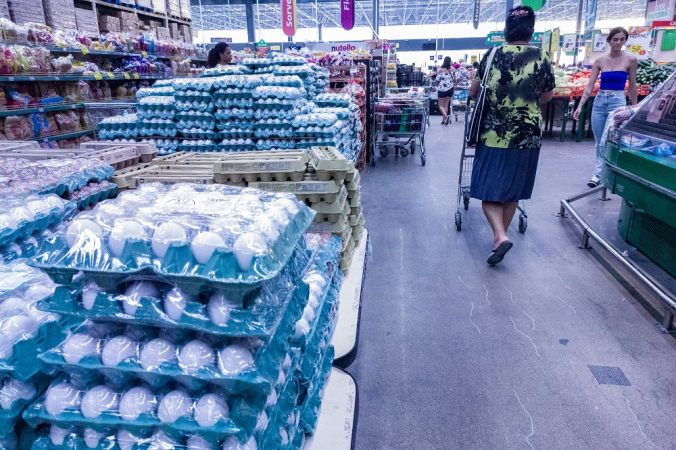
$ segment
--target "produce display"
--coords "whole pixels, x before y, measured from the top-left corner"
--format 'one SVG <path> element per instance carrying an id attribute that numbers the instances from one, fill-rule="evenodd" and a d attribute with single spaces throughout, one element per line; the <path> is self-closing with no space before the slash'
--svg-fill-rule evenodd
<path id="1" fill-rule="evenodd" d="M 676 69 L 676 65 L 672 63 L 661 65 L 656 65 L 649 61 L 639 61 L 637 73 L 637 84 L 642 85 L 648 85 L 655 86 L 665 81 Z"/>

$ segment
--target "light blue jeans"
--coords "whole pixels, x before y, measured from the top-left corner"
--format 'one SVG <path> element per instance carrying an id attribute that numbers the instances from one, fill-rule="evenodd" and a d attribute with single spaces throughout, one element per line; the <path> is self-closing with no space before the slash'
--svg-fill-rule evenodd
<path id="1" fill-rule="evenodd" d="M 602 147 L 602 137 L 610 118 L 610 114 L 617 108 L 622 107 L 627 105 L 626 96 L 625 91 L 615 91 L 611 92 L 599 92 L 595 98 L 591 115 L 591 125 L 596 143 L 596 156 L 597 158 L 594 176 L 600 176 L 603 165 L 602 155 L 604 150 Z"/>

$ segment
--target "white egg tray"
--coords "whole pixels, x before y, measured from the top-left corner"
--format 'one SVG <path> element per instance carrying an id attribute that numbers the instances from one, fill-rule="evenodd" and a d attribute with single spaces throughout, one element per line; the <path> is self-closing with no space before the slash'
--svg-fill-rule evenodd
<path id="1" fill-rule="evenodd" d="M 215 163 L 213 167 L 214 177 L 217 183 L 241 182 L 246 181 L 249 183 L 253 182 L 284 181 L 292 181 L 297 182 L 302 181 L 306 168 L 306 164 L 301 157 L 287 157 L 285 158 L 245 158 L 236 160 L 220 161 Z"/>
<path id="2" fill-rule="evenodd" d="M 350 212 L 350 208 L 349 203 L 345 202 L 343 211 L 339 213 L 317 213 L 313 221 L 318 223 L 322 222 L 327 221 L 331 223 L 335 223 L 348 216 Z"/>
<path id="3" fill-rule="evenodd" d="M 341 184 L 345 181 L 350 164 L 344 156 L 334 147 L 325 146 L 323 147 L 311 147 L 310 152 L 310 163 L 312 167 L 316 172 L 319 180 L 324 181 L 332 179 Z"/>
<path id="4" fill-rule="evenodd" d="M 341 214 L 345 210 L 345 206 L 347 202 L 348 193 L 346 188 L 343 186 L 341 186 L 340 191 L 335 201 L 330 203 L 324 202 L 315 202 L 309 206 L 319 214 Z"/>
<path id="5" fill-rule="evenodd" d="M 351 208 L 351 214 L 357 214 L 357 210 L 361 205 L 361 196 L 360 189 L 358 189 L 354 197 L 350 199 L 348 196 L 348 200 Z"/>
<path id="6" fill-rule="evenodd" d="M 342 251 L 341 256 L 341 261 L 339 266 L 342 271 L 343 269 L 344 275 L 346 275 L 350 265 L 351 260 L 353 256 L 355 247 L 355 242 L 351 235 L 348 239 L 346 248 Z"/>
<path id="7" fill-rule="evenodd" d="M 355 176 L 355 174 L 359 174 L 354 164 L 348 164 L 348 167 L 345 179 L 346 184 L 347 183 L 353 180 Z"/>
<path id="8" fill-rule="evenodd" d="M 2 141 L 0 144 L 0 153 L 12 152 L 12 151 L 24 149 L 24 150 L 33 149 L 40 149 L 41 147 L 37 141 Z"/>
<path id="9" fill-rule="evenodd" d="M 92 141 L 80 144 L 80 150 L 93 150 L 97 151 L 125 147 L 131 147 L 136 148 L 139 154 L 141 163 L 147 163 L 156 157 L 158 150 L 154 143 L 150 142 L 121 143 L 115 142 L 106 142 Z M 87 156 L 84 154 L 80 156 Z"/>
<path id="10" fill-rule="evenodd" d="M 143 164 L 138 166 L 134 166 L 116 171 L 110 181 L 117 184 L 119 190 L 123 190 L 133 188 L 133 175 L 143 170 L 149 166 L 149 164 Z"/>
<path id="11" fill-rule="evenodd" d="M 164 185 L 180 183 L 201 184 L 214 184 L 213 174 L 208 171 L 198 170 L 184 170 L 177 167 L 181 166 L 169 166 L 173 169 L 157 169 L 153 165 L 133 174 L 131 177 L 133 183 L 129 188 L 137 188 L 141 185 L 147 183 L 152 183 L 156 182 Z"/>
<path id="12" fill-rule="evenodd" d="M 359 186 L 360 178 L 359 171 L 358 173 L 357 171 L 352 180 L 348 182 L 346 179 L 345 184 L 345 185 L 348 191 L 348 198 L 352 199 L 356 196 L 358 191 L 359 191 Z"/>
<path id="13" fill-rule="evenodd" d="M 354 214 L 349 215 L 350 226 L 356 226 L 363 216 L 363 212 L 362 212 L 361 208 L 358 208 L 358 213 L 353 215 Z"/>
<path id="14" fill-rule="evenodd" d="M 341 187 L 333 180 L 323 181 L 319 181 L 316 174 L 312 174 L 306 173 L 302 181 L 296 182 L 259 182 L 249 183 L 249 187 L 276 192 L 288 192 L 294 194 L 296 198 L 302 201 L 310 201 L 311 203 L 326 202 L 336 202 Z"/>
<path id="15" fill-rule="evenodd" d="M 352 233 L 352 237 L 355 241 L 356 245 L 359 242 L 365 228 L 365 218 L 362 216 L 357 226 L 351 227 Z"/>
<path id="16" fill-rule="evenodd" d="M 348 215 L 346 215 L 340 220 L 334 223 L 326 221 L 318 223 L 314 222 L 310 226 L 307 231 L 309 233 L 331 233 L 335 235 L 340 236 L 345 232 L 346 228 L 350 228 Z"/>

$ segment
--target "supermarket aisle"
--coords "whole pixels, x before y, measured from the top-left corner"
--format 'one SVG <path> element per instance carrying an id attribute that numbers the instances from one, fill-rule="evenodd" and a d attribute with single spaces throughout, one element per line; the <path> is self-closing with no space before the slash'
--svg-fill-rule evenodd
<path id="1" fill-rule="evenodd" d="M 491 246 L 491 232 L 475 199 L 463 217 L 463 231 L 458 234 L 453 223 L 462 126 L 441 127 L 436 116 L 428 133 L 428 164 L 423 169 L 418 158 L 378 158 L 378 166 L 362 176 L 364 207 L 374 253 L 366 274 L 358 355 L 348 371 L 353 374 L 359 387 L 360 407 L 356 450 L 435 449 L 676 449 L 673 413 L 676 402 L 676 339 L 656 332 L 651 315 L 586 251 L 577 249 L 577 229 L 555 217 L 561 197 L 582 191 L 593 164 L 593 145 L 547 141 L 542 151 L 533 201 L 528 202 L 529 226 L 525 235 L 518 233 L 515 220 L 509 234 L 515 245 L 503 264 L 491 269 L 485 262 Z"/>

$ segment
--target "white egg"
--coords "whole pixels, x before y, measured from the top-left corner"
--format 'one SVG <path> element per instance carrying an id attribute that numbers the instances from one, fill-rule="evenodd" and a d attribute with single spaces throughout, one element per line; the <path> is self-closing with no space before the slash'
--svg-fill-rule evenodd
<path id="1" fill-rule="evenodd" d="M 253 356 L 250 350 L 243 346 L 234 344 L 226 347 L 219 353 L 219 367 L 222 373 L 228 375 L 235 375 L 253 368 L 255 364 Z"/>
<path id="2" fill-rule="evenodd" d="M 63 200 L 55 195 L 47 195 L 49 196 L 44 196 L 43 201 L 44 203 L 48 205 L 50 209 L 56 209 L 60 210 L 63 209 L 64 205 L 64 200 Z"/>
<path id="3" fill-rule="evenodd" d="M 174 361 L 176 357 L 176 347 L 168 341 L 162 338 L 158 338 L 152 340 L 143 346 L 140 355 L 140 362 L 142 367 L 146 370 L 154 370 L 160 367 L 164 363 Z"/>
<path id="4" fill-rule="evenodd" d="M 252 260 L 254 256 L 261 256 L 268 253 L 269 249 L 263 237 L 259 233 L 249 232 L 239 236 L 235 242 L 233 248 L 234 254 L 237 260 L 240 270 L 244 272 L 248 271 L 251 265 Z"/>
<path id="5" fill-rule="evenodd" d="M 286 209 L 282 206 L 277 205 L 273 205 L 265 212 L 270 216 L 282 227 L 286 227 L 290 222 L 289 214 Z"/>
<path id="6" fill-rule="evenodd" d="M 72 248 L 78 240 L 80 240 L 83 235 L 89 238 L 93 237 L 102 238 L 102 231 L 98 224 L 88 219 L 80 219 L 74 221 L 70 224 L 66 233 L 66 239 L 68 246 Z"/>
<path id="7" fill-rule="evenodd" d="M 259 415 L 257 419 L 257 421 L 255 429 L 256 432 L 261 431 L 267 429 L 269 423 L 269 419 L 268 416 L 265 411 L 262 411 Z"/>
<path id="8" fill-rule="evenodd" d="M 28 209 L 24 207 L 17 207 L 10 211 L 11 216 L 18 220 L 18 222 L 32 222 L 35 218 L 34 213 Z"/>
<path id="9" fill-rule="evenodd" d="M 140 442 L 139 438 L 138 438 L 126 430 L 119 430 L 116 435 L 116 442 L 120 449 L 121 450 L 131 450 L 136 443 Z"/>
<path id="10" fill-rule="evenodd" d="M 51 214 L 52 208 L 47 203 L 42 200 L 35 200 L 33 201 L 29 201 L 26 205 L 27 208 L 36 215 L 38 214 L 47 215 Z"/>
<path id="11" fill-rule="evenodd" d="M 215 394 L 207 394 L 199 399 L 194 409 L 194 418 L 200 427 L 212 427 L 220 420 L 226 420 L 229 414 L 229 409 L 227 403 L 219 396 Z"/>
<path id="12" fill-rule="evenodd" d="M 191 374 L 198 372 L 203 367 L 213 364 L 214 360 L 214 353 L 210 345 L 203 341 L 199 340 L 194 340 L 187 343 L 180 351 L 178 359 L 178 364 L 186 373 Z"/>
<path id="13" fill-rule="evenodd" d="M 282 365 L 282 369 L 285 370 L 289 369 L 292 363 L 292 362 L 291 358 L 289 354 L 286 354 Z"/>
<path id="14" fill-rule="evenodd" d="M 290 216 L 295 216 L 298 212 L 300 208 L 297 200 L 289 198 L 283 198 L 274 202 L 274 206 L 280 206 L 284 208 Z"/>
<path id="15" fill-rule="evenodd" d="M 0 390 L 0 407 L 5 410 L 9 410 L 16 401 L 21 399 L 24 400 L 31 400 L 37 393 L 36 388 L 31 384 L 12 379 L 8 379 L 4 386 Z"/>
<path id="16" fill-rule="evenodd" d="M 18 223 L 16 219 L 10 215 L 8 214 L 1 214 L 0 217 L 0 230 L 7 229 L 12 230 L 16 230 L 18 227 Z"/>
<path id="17" fill-rule="evenodd" d="M 86 447 L 92 449 L 97 448 L 100 440 L 107 436 L 105 433 L 100 433 L 90 428 L 85 428 L 83 434 L 84 440 Z"/>
<path id="18" fill-rule="evenodd" d="M 153 235 L 151 246 L 154 253 L 157 257 L 162 258 L 164 257 L 168 249 L 172 243 L 177 243 L 182 244 L 187 243 L 187 236 L 185 231 L 181 225 L 172 222 L 168 222 L 160 225 L 155 231 Z"/>
<path id="19" fill-rule="evenodd" d="M 68 337 L 63 346 L 62 351 L 62 355 L 67 364 L 77 364 L 84 356 L 97 355 L 99 351 L 99 340 L 86 333 L 77 333 L 79 334 L 74 334 Z"/>
<path id="20" fill-rule="evenodd" d="M 110 367 L 116 367 L 121 362 L 129 358 L 134 358 L 137 354 L 137 343 L 126 336 L 117 336 L 105 343 L 101 356 L 101 359 L 104 365 Z"/>
<path id="21" fill-rule="evenodd" d="M 102 223 L 107 223 L 111 222 L 113 218 L 125 216 L 127 213 L 123 208 L 113 203 L 104 202 L 97 205 L 96 209 L 97 215 L 100 219 Z"/>
<path id="22" fill-rule="evenodd" d="M 31 305 L 29 305 L 29 309 L 27 315 L 34 320 L 39 324 L 45 323 L 49 321 L 55 321 L 59 319 L 59 316 L 55 314 L 45 312 L 40 310 L 35 307 L 35 303 Z"/>
<path id="23" fill-rule="evenodd" d="M 190 415 L 193 401 L 184 391 L 179 390 L 175 390 L 170 392 L 161 399 L 158 409 L 158 417 L 162 423 L 173 423 L 181 417 Z"/>
<path id="24" fill-rule="evenodd" d="M 315 283 L 313 283 L 309 285 L 310 290 L 310 294 L 317 298 L 321 298 L 323 293 L 323 290 L 321 286 Z"/>
<path id="25" fill-rule="evenodd" d="M 175 450 L 180 448 L 178 442 L 172 439 L 168 436 L 162 431 L 158 430 L 151 436 L 150 441 L 150 445 L 148 446 L 148 450 L 168 450 L 173 449 Z"/>
<path id="26" fill-rule="evenodd" d="M 34 284 L 27 289 L 24 293 L 23 297 L 28 301 L 39 301 L 51 296 L 54 290 L 55 286 L 52 285 Z"/>
<path id="27" fill-rule="evenodd" d="M 326 286 L 326 281 L 324 277 L 321 273 L 314 271 L 313 272 L 309 272 L 303 277 L 303 281 L 309 285 L 310 284 L 315 284 L 319 285 L 322 289 Z"/>
<path id="28" fill-rule="evenodd" d="M 223 326 L 228 322 L 231 311 L 240 307 L 241 307 L 241 304 L 232 302 L 222 293 L 216 293 L 211 296 L 207 305 L 207 313 L 212 323 L 219 326 Z"/>
<path id="29" fill-rule="evenodd" d="M 28 311 L 28 304 L 22 298 L 16 297 L 11 297 L 6 299 L 0 303 L 0 317 L 9 317 L 24 313 Z"/>
<path id="30" fill-rule="evenodd" d="M 49 388 L 46 395 L 44 404 L 46 412 L 53 416 L 57 416 L 67 410 L 79 409 L 81 402 L 81 392 L 72 385 L 68 383 L 60 383 Z"/>
<path id="31" fill-rule="evenodd" d="M 199 436 L 190 436 L 187 440 L 186 444 L 188 450 L 214 450 L 214 446 L 209 442 Z"/>
<path id="32" fill-rule="evenodd" d="M 145 230 L 141 224 L 135 221 L 117 221 L 110 235 L 108 244 L 111 252 L 114 256 L 119 257 L 122 253 L 127 240 L 131 239 L 138 240 L 142 240 L 146 238 L 146 234 Z"/>
<path id="33" fill-rule="evenodd" d="M 278 399 L 278 395 L 275 388 L 271 388 L 271 392 L 267 397 L 266 403 L 265 407 L 267 408 L 268 407 L 276 404 Z"/>
<path id="34" fill-rule="evenodd" d="M 176 321 L 180 320 L 188 301 L 193 301 L 192 297 L 187 295 L 178 287 L 174 287 L 171 291 L 169 291 L 165 297 L 163 304 L 164 310 L 169 318 Z"/>
<path id="35" fill-rule="evenodd" d="M 115 411 L 118 409 L 119 401 L 118 395 L 110 388 L 104 385 L 99 385 L 91 389 L 84 394 L 80 408 L 82 415 L 87 418 L 92 419 L 99 417 L 104 411 Z"/>
<path id="36" fill-rule="evenodd" d="M 282 369 L 280 369 L 278 374 L 278 378 L 276 382 L 276 385 L 280 386 L 284 384 L 286 380 L 286 375 Z"/>
<path id="37" fill-rule="evenodd" d="M 246 443 L 241 443 L 235 435 L 228 437 L 225 441 L 223 445 L 222 450 L 257 450 L 257 444 L 255 438 L 251 437 Z"/>
<path id="38" fill-rule="evenodd" d="M 316 297 L 310 294 L 308 301 L 308 306 L 312 307 L 314 311 L 317 308 L 319 303 Z"/>
<path id="39" fill-rule="evenodd" d="M 149 389 L 142 387 L 134 387 L 125 393 L 120 400 L 119 410 L 120 414 L 125 420 L 132 421 L 136 420 L 142 413 L 154 411 L 157 403 L 153 394 Z"/>
<path id="40" fill-rule="evenodd" d="M 154 298 L 160 298 L 160 294 L 156 285 L 149 281 L 139 281 L 132 284 L 125 290 L 124 297 L 122 297 L 123 308 L 125 313 L 130 315 L 134 315 L 138 307 L 140 306 L 141 298 L 145 297 Z"/>
<path id="41" fill-rule="evenodd" d="M 193 238 L 191 245 L 191 249 L 194 256 L 198 263 L 203 264 L 207 263 L 217 248 L 225 248 L 226 246 L 225 242 L 217 233 L 206 231 L 205 232 L 201 232 Z"/>
<path id="42" fill-rule="evenodd" d="M 73 428 L 64 429 L 59 427 L 55 425 L 51 425 L 50 428 L 50 434 L 49 432 L 50 439 L 53 445 L 58 446 L 62 446 L 66 437 L 73 432 Z"/>
<path id="43" fill-rule="evenodd" d="M 4 319 L 0 328 L 0 333 L 9 337 L 14 337 L 22 339 L 28 339 L 34 336 L 37 330 L 37 323 L 34 318 L 23 315 L 18 315 Z"/>
<path id="44" fill-rule="evenodd" d="M 91 310 L 93 307 L 97 296 L 103 290 L 95 283 L 91 281 L 84 286 L 82 293 L 82 298 L 81 302 L 83 307 L 88 310 Z"/>
<path id="45" fill-rule="evenodd" d="M 304 308 L 302 318 L 306 320 L 309 323 L 314 320 L 315 316 L 315 312 L 313 308 L 308 305 Z"/>
<path id="46" fill-rule="evenodd" d="M 310 327 L 308 321 L 303 318 L 302 318 L 296 322 L 295 327 L 294 334 L 294 338 L 298 339 L 308 334 L 310 330 Z"/>
<path id="47" fill-rule="evenodd" d="M 13 357 L 13 353 L 14 345 L 16 342 L 16 338 L 13 336 L 8 336 L 0 334 L 0 359 L 9 359 Z"/>

